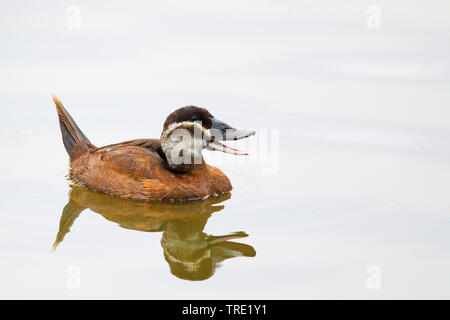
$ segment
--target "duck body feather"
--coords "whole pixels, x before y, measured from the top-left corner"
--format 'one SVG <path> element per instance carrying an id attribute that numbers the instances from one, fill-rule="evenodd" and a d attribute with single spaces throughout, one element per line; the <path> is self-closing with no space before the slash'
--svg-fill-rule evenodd
<path id="1" fill-rule="evenodd" d="M 138 139 L 98 148 L 89 143 L 82 141 L 76 144 L 72 150 L 69 174 L 69 179 L 76 184 L 92 190 L 126 198 L 148 200 L 171 200 L 180 201 L 200 199 L 213 195 L 219 195 L 229 192 L 232 188 L 230 181 L 220 169 L 207 165 L 204 161 L 189 172 L 183 173 L 173 172 L 168 166 L 159 151 L 161 147 L 159 139 Z"/>

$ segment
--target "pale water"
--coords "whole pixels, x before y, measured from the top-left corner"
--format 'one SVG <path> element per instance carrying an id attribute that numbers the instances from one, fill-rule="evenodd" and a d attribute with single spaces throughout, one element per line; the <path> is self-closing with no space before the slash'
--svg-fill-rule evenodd
<path id="1" fill-rule="evenodd" d="M 437 0 L 432 7 L 423 1 L 377 1 L 381 19 L 367 23 L 369 2 L 351 1 L 338 5 L 332 1 L 240 2 L 217 5 L 205 1 L 163 5 L 111 2 L 102 6 L 84 1 L 33 3 L 2 2 L 0 37 L 0 139 L 2 154 L 0 162 L 0 298 L 276 299 L 317 298 L 450 298 L 450 47 L 449 3 Z M 55 92 L 93 144 L 100 146 L 129 139 L 159 137 L 164 119 L 173 109 L 190 103 L 206 107 L 218 118 L 240 128 L 257 130 L 257 136 L 231 144 L 251 153 L 246 159 L 204 151 L 207 162 L 224 170 L 234 186 L 231 195 L 183 204 L 131 202 L 76 188 L 72 190 L 66 178 L 68 161 L 62 142 L 50 92 Z M 74 12 L 70 5 L 79 6 L 81 20 L 70 20 Z"/>

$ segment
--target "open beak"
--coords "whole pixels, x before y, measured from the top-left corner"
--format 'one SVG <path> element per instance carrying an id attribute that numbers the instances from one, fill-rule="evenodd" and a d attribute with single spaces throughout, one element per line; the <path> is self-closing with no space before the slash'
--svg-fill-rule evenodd
<path id="1" fill-rule="evenodd" d="M 223 144 L 216 140 L 208 143 L 207 149 L 211 150 L 215 150 L 225 152 L 223 153 L 228 153 L 236 155 L 248 155 L 248 153 L 229 147 Z"/>
<path id="2" fill-rule="evenodd" d="M 248 137 L 255 134 L 255 131 L 249 130 L 240 130 L 233 127 L 224 122 L 211 117 L 211 127 L 210 131 L 211 135 L 215 137 L 215 140 L 223 141 L 238 140 Z"/>
<path id="3" fill-rule="evenodd" d="M 219 142 L 220 141 L 239 140 L 254 135 L 256 131 L 246 130 L 239 130 L 234 128 L 226 123 L 211 117 L 211 128 L 209 132 L 212 138 L 208 143 L 207 149 L 211 150 L 215 150 L 236 155 L 248 155 L 248 153 L 227 146 Z"/>

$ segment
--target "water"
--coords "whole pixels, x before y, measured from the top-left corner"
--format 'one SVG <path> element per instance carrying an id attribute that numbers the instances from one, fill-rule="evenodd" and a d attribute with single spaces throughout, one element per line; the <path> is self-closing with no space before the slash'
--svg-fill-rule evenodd
<path id="1" fill-rule="evenodd" d="M 447 194 L 450 189 L 450 83 L 448 3 L 441 2 L 430 8 L 419 2 L 379 3 L 383 16 L 381 30 L 368 30 L 365 23 L 366 5 L 355 1 L 342 6 L 329 2 L 268 2 L 218 8 L 208 3 L 126 6 L 112 2 L 106 7 L 79 1 L 82 17 L 80 30 L 66 28 L 67 4 L 29 3 L 19 7 L 13 2 L 5 2 L 1 20 L 0 133 L 2 152 L 0 163 L 0 244 L 0 298 L 22 298 L 273 299 L 286 298 L 450 298 L 450 198 Z M 166 114 L 179 106 L 194 104 L 207 107 L 216 117 L 241 129 L 257 129 L 256 137 L 230 144 L 251 153 L 246 159 L 204 150 L 205 161 L 224 170 L 234 187 L 230 195 L 184 204 L 131 202 L 72 187 L 66 179 L 68 160 L 62 142 L 50 93 L 54 91 L 92 142 L 99 146 L 136 138 L 159 137 Z"/>

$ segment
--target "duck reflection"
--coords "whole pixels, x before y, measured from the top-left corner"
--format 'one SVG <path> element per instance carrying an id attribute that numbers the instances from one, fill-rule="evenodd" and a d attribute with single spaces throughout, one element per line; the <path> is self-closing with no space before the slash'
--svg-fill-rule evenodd
<path id="1" fill-rule="evenodd" d="M 213 213 L 223 210 L 225 205 L 218 205 L 231 197 L 229 193 L 218 197 L 212 197 L 205 200 L 182 203 L 152 202 L 128 200 L 88 190 L 81 187 L 72 186 L 69 201 L 64 208 L 61 216 L 59 230 L 53 246 L 54 250 L 61 243 L 75 221 L 82 211 L 88 208 L 92 211 L 101 215 L 108 220 L 114 222 L 127 229 L 149 232 L 163 232 L 161 243 L 164 252 L 164 256 L 170 267 L 171 273 L 181 279 L 194 280 L 203 280 L 211 277 L 219 263 L 227 259 L 240 256 L 253 257 L 257 254 L 252 246 L 235 242 L 230 240 L 247 237 L 247 233 L 239 232 L 217 236 L 205 234 L 203 230 L 208 220 Z"/>

